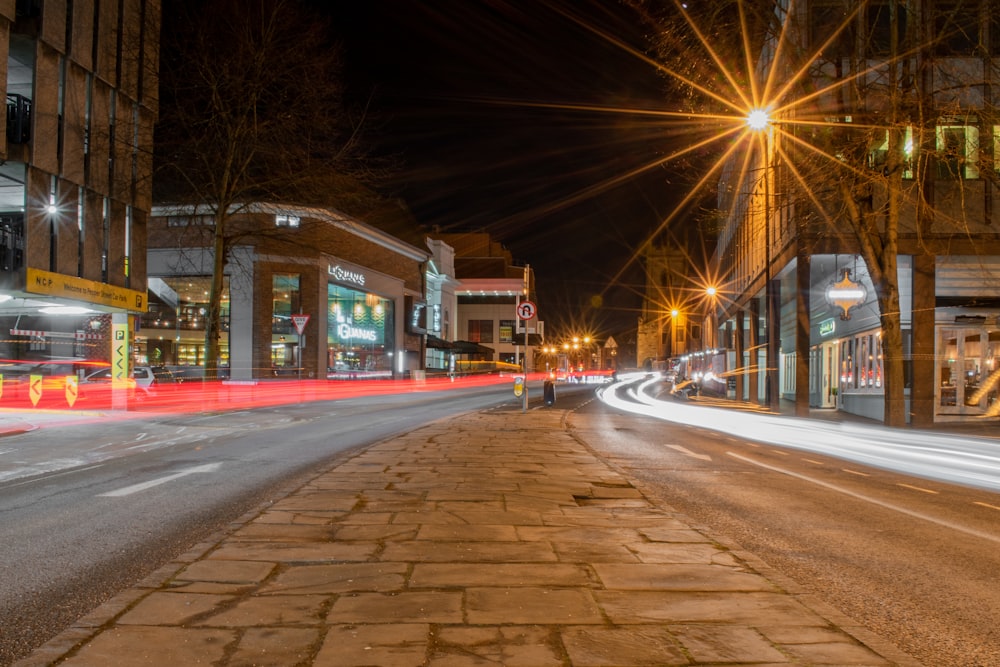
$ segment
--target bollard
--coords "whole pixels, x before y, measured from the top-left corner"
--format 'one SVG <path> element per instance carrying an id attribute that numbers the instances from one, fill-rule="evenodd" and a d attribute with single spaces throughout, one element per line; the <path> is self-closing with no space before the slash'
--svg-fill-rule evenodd
<path id="1" fill-rule="evenodd" d="M 551 407 L 555 402 L 555 386 L 553 380 L 545 380 L 543 387 L 544 404 Z"/>

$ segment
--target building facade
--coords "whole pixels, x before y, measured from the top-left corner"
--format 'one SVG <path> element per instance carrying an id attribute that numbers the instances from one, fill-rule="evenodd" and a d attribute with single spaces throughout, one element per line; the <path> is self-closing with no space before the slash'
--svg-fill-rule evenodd
<path id="1" fill-rule="evenodd" d="M 0 3 L 0 50 L 7 107 L 0 139 L 0 313 L 4 335 L 0 337 L 0 357 L 36 365 L 35 373 L 78 378 L 92 366 L 114 362 L 124 376 L 128 370 L 130 342 L 137 317 L 146 310 L 146 227 L 151 205 L 152 143 L 157 104 L 160 3 L 156 0 L 133 2 L 28 0 Z M 72 402 L 72 387 L 58 393 L 59 403 Z"/>
<path id="2" fill-rule="evenodd" d="M 402 378 L 423 367 L 425 295 L 424 273 L 429 253 L 335 210 L 285 205 L 256 204 L 247 206 L 229 222 L 246 230 L 242 243 L 230 249 L 222 305 L 222 335 L 219 366 L 232 381 L 288 377 L 339 379 Z M 199 376 L 205 367 L 205 317 L 214 259 L 211 243 L 213 217 L 187 207 L 156 206 L 149 227 L 150 308 L 136 342 L 137 357 L 141 362 L 167 366 L 182 376 Z"/>
<path id="3" fill-rule="evenodd" d="M 666 370 L 681 357 L 704 350 L 702 322 L 706 304 L 692 284 L 689 274 L 691 264 L 690 255 L 678 247 L 660 244 L 648 244 L 644 252 L 643 261 L 646 276 L 641 313 L 638 320 L 637 337 L 637 359 L 640 367 L 662 370 Z"/>
<path id="4" fill-rule="evenodd" d="M 770 76 L 805 76 L 812 93 L 806 106 L 789 99 L 767 101 L 782 110 L 750 145 L 756 153 L 734 156 L 719 182 L 720 208 L 728 214 L 714 258 L 715 269 L 726 278 L 727 297 L 717 311 L 720 339 L 730 341 L 725 365 L 734 373 L 733 397 L 773 404 L 780 399 L 793 401 L 798 411 L 814 408 L 837 409 L 876 419 L 885 419 L 886 355 L 902 355 L 906 421 L 914 425 L 996 416 L 1000 410 L 997 357 L 1000 347 L 1000 213 L 996 206 L 1000 168 L 1000 89 L 993 82 L 1000 71 L 1000 30 L 992 3 L 924 0 L 860 3 L 834 0 L 814 0 L 783 6 L 785 47 L 813 58 L 809 69 L 795 69 L 782 62 L 773 44 L 765 47 L 757 70 L 763 86 Z M 886 346 L 879 295 L 887 283 L 881 275 L 888 266 L 895 276 L 902 343 L 898 350 Z M 851 233 L 853 220 L 869 221 L 871 234 Z M 797 148 L 813 141 L 815 164 Z M 894 253 L 868 245 L 898 242 Z"/>
<path id="5" fill-rule="evenodd" d="M 528 320 L 519 318 L 517 307 L 523 301 L 534 301 L 535 287 L 533 272 L 526 266 L 515 266 L 510 252 L 486 233 L 431 233 L 431 238 L 445 243 L 455 250 L 455 275 L 459 282 L 455 289 L 457 298 L 456 345 L 452 346 L 458 365 L 470 370 L 484 370 L 526 368 L 535 368 L 535 349 L 544 337 L 544 322 L 537 314 Z"/>

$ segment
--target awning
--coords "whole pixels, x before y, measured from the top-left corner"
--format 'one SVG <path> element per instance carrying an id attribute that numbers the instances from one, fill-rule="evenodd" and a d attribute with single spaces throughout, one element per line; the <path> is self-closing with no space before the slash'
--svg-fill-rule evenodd
<path id="1" fill-rule="evenodd" d="M 494 349 L 480 345 L 480 344 L 468 341 L 454 341 L 452 344 L 452 349 L 456 354 L 467 355 L 492 356 L 494 352 Z"/>
<path id="2" fill-rule="evenodd" d="M 426 335 L 426 347 L 431 349 L 450 350 L 454 350 L 454 344 L 449 341 L 444 340 L 432 335 Z"/>

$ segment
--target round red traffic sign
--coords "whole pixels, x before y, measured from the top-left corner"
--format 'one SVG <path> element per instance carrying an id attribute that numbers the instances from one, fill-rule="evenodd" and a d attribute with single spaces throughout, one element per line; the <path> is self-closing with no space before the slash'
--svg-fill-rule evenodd
<path id="1" fill-rule="evenodd" d="M 536 313 L 536 307 L 534 303 L 530 301 L 522 301 L 517 306 L 517 315 L 522 320 L 529 320 L 535 317 Z"/>

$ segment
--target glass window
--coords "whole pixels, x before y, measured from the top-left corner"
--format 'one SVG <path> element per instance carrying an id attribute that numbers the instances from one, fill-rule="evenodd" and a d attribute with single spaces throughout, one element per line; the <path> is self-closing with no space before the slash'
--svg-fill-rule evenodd
<path id="1" fill-rule="evenodd" d="M 849 14 L 843 0 L 815 0 L 809 4 L 810 20 L 810 44 L 812 49 L 819 50 L 824 44 L 828 44 L 820 55 L 826 59 L 833 59 L 849 57 L 854 47 L 854 31 L 853 14 Z M 836 31 L 831 41 L 831 29 Z"/>
<path id="2" fill-rule="evenodd" d="M 939 125 L 936 129 L 936 146 L 938 153 L 938 178 L 943 180 L 952 179 L 979 179 L 979 133 L 978 128 L 972 125 Z"/>
<path id="3" fill-rule="evenodd" d="M 145 363 L 174 366 L 203 366 L 205 361 L 205 323 L 208 312 L 211 281 L 211 276 L 149 278 L 149 309 L 143 314 L 141 328 L 136 337 L 136 358 Z M 230 289 L 228 275 L 224 279 L 220 308 L 220 364 L 228 367 L 229 355 Z"/>
<path id="4" fill-rule="evenodd" d="M 328 334 L 328 377 L 338 378 L 359 377 L 379 377 L 392 375 L 391 353 L 394 343 L 394 301 L 374 294 L 355 290 L 334 284 L 328 284 L 327 330 Z"/>
<path id="5" fill-rule="evenodd" d="M 938 0 L 936 4 L 934 18 L 935 22 L 934 31 L 936 38 L 933 48 L 936 55 L 972 55 L 979 44 L 979 2 L 975 0 L 956 0 L 952 1 Z"/>
<path id="6" fill-rule="evenodd" d="M 468 320 L 468 341 L 478 343 L 493 343 L 493 320 Z"/>
<path id="7" fill-rule="evenodd" d="M 902 143 L 901 149 L 902 179 L 913 179 L 913 161 L 914 155 L 913 126 L 906 126 L 902 131 L 900 138 Z M 877 139 L 869 154 L 869 168 L 880 170 L 885 168 L 888 160 L 889 142 L 889 131 L 885 130 Z"/>
<path id="8" fill-rule="evenodd" d="M 297 334 L 291 319 L 291 315 L 301 313 L 300 282 L 300 274 L 273 274 L 272 279 L 272 334 Z"/>
<path id="9" fill-rule="evenodd" d="M 882 56 L 891 55 L 892 46 L 893 26 L 895 26 L 895 33 L 897 40 L 897 48 L 901 47 L 906 31 L 906 3 L 898 1 L 874 0 L 869 3 L 866 13 L 867 25 L 867 36 L 866 51 L 871 56 Z"/>

